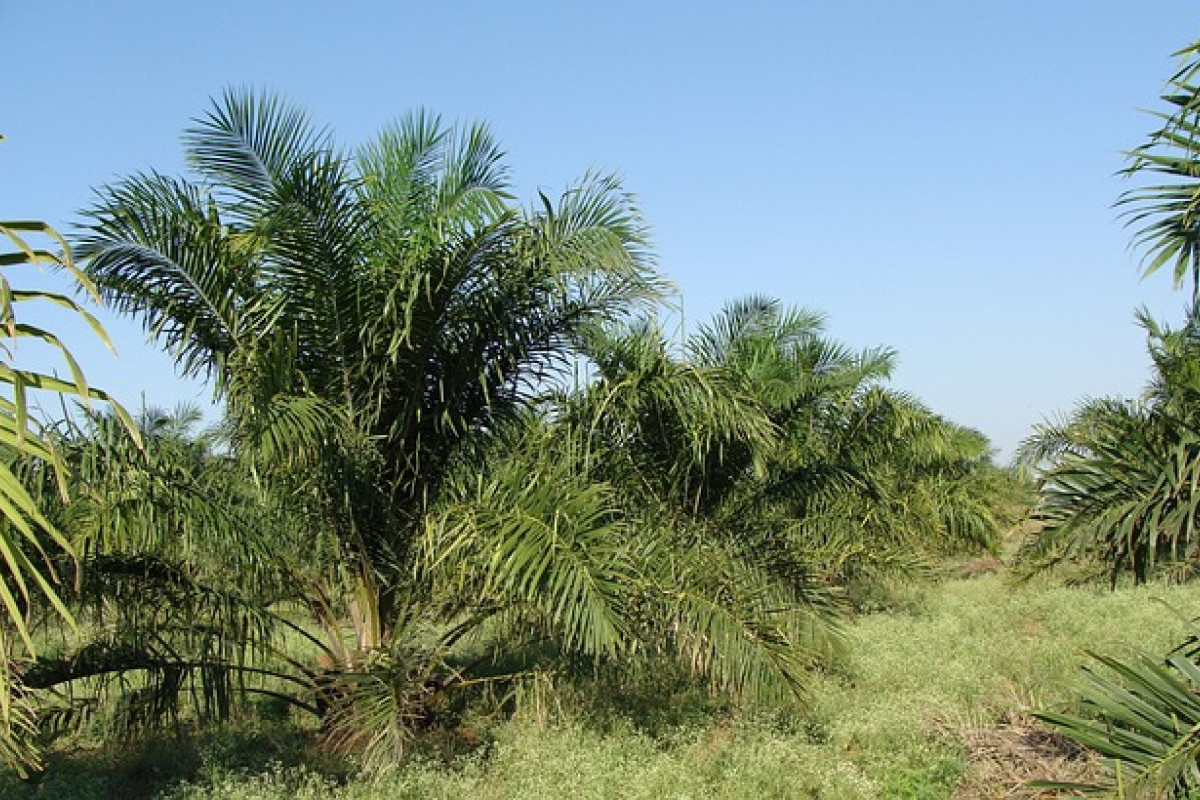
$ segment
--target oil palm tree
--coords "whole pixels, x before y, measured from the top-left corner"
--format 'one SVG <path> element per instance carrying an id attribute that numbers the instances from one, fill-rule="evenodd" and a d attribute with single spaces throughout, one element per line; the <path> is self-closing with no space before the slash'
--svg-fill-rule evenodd
<path id="1" fill-rule="evenodd" d="M 651 633 L 651 646 L 674 655 L 724 689 L 774 697 L 801 689 L 808 667 L 840 650 L 839 610 L 824 587 L 812 582 L 804 565 L 770 539 L 773 528 L 757 513 L 738 521 L 728 512 L 733 498 L 743 496 L 766 469 L 780 442 L 781 429 L 773 422 L 767 409 L 731 369 L 674 354 L 657 320 L 648 318 L 619 325 L 593 328 L 585 340 L 585 351 L 595 367 L 596 380 L 562 402 L 559 413 L 581 435 L 586 469 L 614 485 L 627 509 L 635 509 L 638 530 L 653 557 L 640 559 L 645 595 L 639 607 L 654 610 L 642 619 L 642 629 Z"/>
<path id="2" fill-rule="evenodd" d="M 490 618 L 536 614 L 565 647 L 596 656 L 615 654 L 626 642 L 613 592 L 590 593 L 590 575 L 609 587 L 622 583 L 622 563 L 601 554 L 625 526 L 606 489 L 575 481 L 515 486 L 494 475 L 498 442 L 529 424 L 530 401 L 571 358 L 584 327 L 620 316 L 660 295 L 637 208 L 613 176 L 591 173 L 554 200 L 542 194 L 529 211 L 513 205 L 501 152 L 483 125 L 450 128 L 426 113 L 409 116 L 353 155 L 340 150 L 300 112 L 273 97 L 231 91 L 184 135 L 192 179 L 142 173 L 99 190 L 78 245 L 90 276 L 119 310 L 136 315 L 175 357 L 183 373 L 208 376 L 226 406 L 231 455 L 272 509 L 292 604 L 307 612 L 327 674 L 306 673 L 333 740 L 362 742 L 363 720 L 385 731 L 414 711 L 395 700 L 422 697 L 453 641 Z M 481 541 L 517 560 L 498 572 L 479 560 Z M 435 530 L 448 551 L 426 547 Z M 570 530 L 579 547 L 557 546 Z M 294 558 L 297 551 L 321 554 L 312 560 Z"/>
<path id="3" fill-rule="evenodd" d="M 590 174 L 554 202 L 545 197 L 529 212 L 513 206 L 502 153 L 482 124 L 450 129 L 428 113 L 409 116 L 353 155 L 342 152 L 298 110 L 271 96 L 231 91 L 184 135 L 185 147 L 195 180 L 142 173 L 100 190 L 78 247 L 89 274 L 117 309 L 139 316 L 186 373 L 209 376 L 231 419 L 234 449 L 311 506 L 320 525 L 337 532 L 349 581 L 344 600 L 357 630 L 351 660 L 381 647 L 401 613 L 414 536 L 452 467 L 523 408 L 536 384 L 565 363 L 580 325 L 626 312 L 629 305 L 657 295 L 640 216 L 613 176 Z"/>
<path id="4" fill-rule="evenodd" d="M 677 637 L 662 649 L 694 653 L 698 663 L 720 662 L 735 641 L 754 644 L 739 661 L 758 664 L 754 680 L 741 680 L 743 686 L 782 687 L 801 684 L 806 666 L 837 650 L 839 609 L 832 597 L 846 570 L 830 572 L 828 562 L 845 563 L 851 543 L 860 561 L 913 550 L 915 542 L 931 550 L 945 546 L 969 527 L 985 542 L 997 529 L 990 497 L 969 482 L 988 452 L 983 437 L 955 436 L 964 432 L 879 385 L 890 369 L 891 355 L 886 349 L 854 353 L 827 337 L 820 315 L 786 308 L 771 298 L 753 297 L 733 302 L 674 351 L 654 318 L 593 327 L 583 341 L 596 378 L 573 394 L 560 397 L 552 417 L 580 435 L 581 460 L 594 475 L 610 484 L 637 516 L 639 534 L 662 554 L 638 572 L 676 603 L 641 603 L 642 608 L 674 608 L 672 617 L 645 623 L 644 630 L 671 630 Z M 847 536 L 835 543 L 832 529 Z M 688 650 L 703 641 L 710 649 Z"/>
<path id="5" fill-rule="evenodd" d="M 1168 81 L 1163 98 L 1169 109 L 1153 113 L 1162 125 L 1130 153 L 1126 176 L 1151 175 L 1156 182 L 1128 190 L 1117 201 L 1133 231 L 1133 245 L 1144 250 L 1146 276 L 1170 264 L 1176 287 L 1191 279 L 1191 308 L 1182 330 L 1168 331 L 1142 311 L 1137 317 L 1147 332 L 1155 375 L 1143 398 L 1135 402 L 1109 398 L 1087 401 L 1062 423 L 1042 425 L 1023 445 L 1017 456 L 1027 467 L 1042 471 L 1042 515 L 1049 525 L 1037 544 L 1043 554 L 1102 550 L 1114 576 L 1127 565 L 1141 581 L 1157 559 L 1194 559 L 1196 498 L 1192 485 L 1200 467 L 1197 438 L 1200 433 L 1200 378 L 1197 373 L 1198 310 L 1200 306 L 1200 82 L 1200 41 L 1179 50 L 1182 65 Z"/>
<path id="6" fill-rule="evenodd" d="M 987 439 L 934 415 L 919 402 L 884 385 L 894 366 L 894 353 L 884 347 L 855 352 L 827 336 L 822 315 L 800 309 L 789 309 L 771 298 L 751 297 L 731 303 L 691 339 L 688 350 L 691 361 L 722 369 L 760 406 L 778 430 L 777 442 L 766 460 L 767 469 L 756 475 L 746 462 L 722 479 L 726 484 L 739 483 L 738 502 L 724 503 L 730 526 L 753 518 L 761 529 L 766 516 L 776 528 L 788 531 L 789 549 L 802 554 L 810 568 L 842 582 L 851 563 L 901 564 L 917 553 L 938 554 L 954 549 L 988 547 L 999 529 L 995 498 L 979 478 L 989 470 Z"/>
<path id="7" fill-rule="evenodd" d="M 1129 569 L 1138 583 L 1145 580 L 1161 563 L 1193 569 L 1200 554 L 1200 538 L 1196 533 L 1200 504 L 1200 394 L 1200 321 L 1194 308 L 1184 326 L 1176 331 L 1161 325 L 1143 311 L 1138 318 L 1146 330 L 1153 376 L 1141 400 L 1102 398 L 1086 401 L 1063 423 L 1042 425 L 1021 447 L 1017 457 L 1030 467 L 1041 470 L 1041 500 L 1035 515 L 1046 525 L 1027 550 L 1032 557 L 1054 563 L 1070 556 L 1098 557 L 1109 568 L 1112 581 Z"/>

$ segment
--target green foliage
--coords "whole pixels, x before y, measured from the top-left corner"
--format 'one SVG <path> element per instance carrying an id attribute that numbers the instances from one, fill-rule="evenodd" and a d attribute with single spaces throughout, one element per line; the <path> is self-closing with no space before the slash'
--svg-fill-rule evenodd
<path id="1" fill-rule="evenodd" d="M 1123 797 L 1189 797 L 1200 790 L 1200 664 L 1196 657 L 1200 652 L 1194 635 L 1163 659 L 1140 654 L 1126 660 L 1093 653 L 1089 654 L 1106 670 L 1086 669 L 1077 713 L 1064 713 L 1042 710 L 1037 715 L 1073 740 L 1101 754 L 1109 766 L 1102 783 L 1084 788 L 1116 791 Z"/>
<path id="2" fill-rule="evenodd" d="M 208 440 L 191 437 L 189 429 L 199 416 L 185 410 L 173 415 L 143 411 L 135 438 L 111 416 L 84 414 L 79 421 L 60 424 L 53 441 L 71 475 L 70 496 L 64 504 L 46 496 L 49 516 L 73 535 L 82 575 L 65 597 L 81 626 L 70 636 L 50 624 L 40 633 L 50 645 L 22 674 L 28 688 L 36 690 L 45 734 L 66 733 L 82 725 L 105 728 L 115 736 L 197 715 L 202 720 L 227 719 L 248 692 L 277 694 L 287 683 L 309 686 L 308 675 L 295 672 L 272 657 L 282 621 L 271 605 L 292 599 L 274 556 L 271 521 L 228 456 L 215 455 Z M 283 686 L 248 680 L 270 676 Z M 35 461 L 30 475 L 40 476 Z"/>
<path id="3" fill-rule="evenodd" d="M 1133 243 L 1146 251 L 1144 274 L 1149 275 L 1168 264 L 1172 269 L 1175 286 L 1179 287 L 1190 272 L 1192 280 L 1192 303 L 1200 302 L 1200 182 L 1200 95 L 1200 45 L 1198 41 L 1175 54 L 1184 61 L 1169 81 L 1162 99 L 1167 103 L 1168 111 L 1152 113 L 1163 124 L 1144 143 L 1130 153 L 1126 176 L 1139 176 L 1148 172 L 1155 181 L 1168 181 L 1135 188 L 1122 195 L 1117 205 L 1124 206 L 1128 224 L 1135 227 Z"/>
<path id="4" fill-rule="evenodd" d="M 1182 330 L 1167 329 L 1143 314 L 1140 319 L 1147 330 L 1154 372 L 1143 401 L 1101 399 L 1085 402 L 1070 418 L 1058 425 L 1043 425 L 1022 446 L 1017 456 L 1028 466 L 1041 469 L 1040 502 L 1034 516 L 1044 526 L 1028 549 L 1028 556 L 1053 563 L 1069 557 L 1096 556 L 1108 565 L 1112 580 L 1127 569 L 1141 582 L 1160 564 L 1185 566 L 1195 562 L 1200 544 L 1196 529 L 1200 493 L 1196 489 L 1200 475 L 1200 381 L 1195 365 L 1200 362 L 1200 320 L 1194 310 Z"/>
<path id="5" fill-rule="evenodd" d="M 1146 275 L 1170 263 L 1177 287 L 1192 273 L 1192 304 L 1182 329 L 1172 330 L 1160 325 L 1143 310 L 1137 317 L 1147 331 L 1154 377 L 1140 402 L 1107 398 L 1088 401 L 1063 423 L 1042 425 L 1017 453 L 1027 468 L 1042 471 L 1038 516 L 1046 525 L 1033 550 L 1036 555 L 1058 561 L 1067 556 L 1098 556 L 1110 566 L 1113 579 L 1127 567 L 1140 582 L 1161 561 L 1189 566 L 1197 556 L 1196 518 L 1200 503 L 1200 371 L 1200 193 L 1200 135 L 1200 85 L 1200 42 L 1178 52 L 1184 63 L 1169 81 L 1164 98 L 1171 110 L 1154 114 L 1163 125 L 1129 155 L 1128 175 L 1152 174 L 1174 182 L 1139 187 L 1127 192 L 1117 201 L 1134 227 L 1133 244 L 1146 250 Z"/>
<path id="6" fill-rule="evenodd" d="M 327 741 L 384 768 L 463 688 L 494 678 L 463 654 L 474 647 L 496 660 L 542 648 L 548 658 L 600 668 L 642 657 L 671 659 L 724 694 L 775 700 L 799 693 L 811 669 L 840 651 L 842 613 L 836 589 L 852 572 L 993 542 L 998 528 L 984 440 L 880 385 L 891 367 L 888 351 L 853 353 L 824 337 L 821 318 L 759 297 L 734 304 L 675 354 L 646 309 L 662 296 L 637 206 L 613 176 L 591 173 L 554 199 L 541 193 L 531 209 L 515 206 L 502 152 L 484 125 L 449 127 L 424 112 L 409 116 L 354 153 L 341 150 L 301 112 L 274 97 L 231 91 L 184 134 L 190 178 L 138 174 L 99 190 L 78 248 L 93 280 L 118 309 L 138 316 L 186 374 L 210 376 L 226 408 L 225 439 L 217 450 L 167 424 L 141 456 L 96 419 L 89 430 L 63 433 L 63 445 L 79 463 L 79 498 L 61 508 L 104 591 L 72 598 L 98 630 L 39 663 L 42 689 L 79 684 L 93 704 L 133 672 L 155 718 L 176 716 L 179 697 L 215 698 L 191 707 L 202 718 L 229 716 L 230 694 L 273 693 L 319 715 Z M 596 380 L 561 390 L 567 368 L 586 364 Z"/>
<path id="7" fill-rule="evenodd" d="M 1003 484 L 989 462 L 986 439 L 935 416 L 916 401 L 881 385 L 891 370 L 892 355 L 884 349 L 853 353 L 824 335 L 822 318 L 810 312 L 784 309 L 775 299 L 753 297 L 732 303 L 685 344 L 683 357 L 672 358 L 665 338 L 652 322 L 591 333 L 586 350 L 598 366 L 600 381 L 573 401 L 571 415 L 592 432 L 591 456 L 644 507 L 657 505 L 674 526 L 703 524 L 726 533 L 769 563 L 778 577 L 812 587 L 815 576 L 843 583 L 856 571 L 916 569 L 923 556 L 994 546 L 1006 521 L 1000 507 Z"/>
<path id="8" fill-rule="evenodd" d="M 429 518 L 421 557 L 435 583 L 432 596 L 468 602 L 467 610 L 504 616 L 511 624 L 505 638 L 549 637 L 571 651 L 595 657 L 625 655 L 634 645 L 634 632 L 630 630 L 629 609 L 638 580 L 637 563 L 639 546 L 629 517 L 611 486 L 582 475 L 571 441 L 559 430 L 532 418 L 498 443 L 485 471 L 466 471 L 456 476 L 453 500 Z"/>
<path id="9" fill-rule="evenodd" d="M 33 391 L 45 391 L 84 402 L 110 399 L 104 392 L 91 386 L 65 344 L 53 332 L 18 320 L 18 312 L 31 303 L 49 303 L 77 315 L 107 346 L 108 338 L 97 320 L 74 300 L 56 293 L 15 288 L 8 277 L 15 268 L 48 266 L 62 271 L 83 290 L 96 295 L 90 281 L 76 268 L 65 241 L 45 223 L 33 221 L 0 221 L 0 266 L 0 327 L 4 341 L 0 346 L 0 383 L 8 391 L 0 400 L 0 449 L 5 456 L 0 466 L 0 550 L 0 604 L 6 624 L 0 627 L 0 759 L 36 768 L 40 758 L 31 740 L 35 727 L 29 693 L 19 674 L 12 669 L 13 661 L 37 657 L 28 621 L 35 608 L 48 604 L 63 622 L 74 624 L 57 588 L 61 575 L 54 563 L 60 553 L 72 558 L 75 553 L 67 536 L 51 523 L 14 470 L 14 459 L 23 458 L 41 459 L 55 479 L 57 491 L 65 492 L 61 459 L 39 423 L 29 413 L 30 396 Z M 14 362 L 19 343 L 32 340 L 50 347 L 64 363 L 70 376 L 68 380 L 21 368 Z M 120 406 L 112 405 L 115 415 L 128 422 Z"/>
<path id="10" fill-rule="evenodd" d="M 269 604 L 287 601 L 324 633 L 320 650 L 334 676 L 307 668 L 300 678 L 319 686 L 316 706 L 326 720 L 389 720 L 393 745 L 412 731 L 410 702 L 435 678 L 451 687 L 470 679 L 451 666 L 446 648 L 474 631 L 503 647 L 548 636 L 570 652 L 595 659 L 624 658 L 643 650 L 672 652 L 723 690 L 776 695 L 794 688 L 830 635 L 830 605 L 810 583 L 775 581 L 763 559 L 715 526 L 687 527 L 675 510 L 717 465 L 716 450 L 755 446 L 776 434 L 770 419 L 714 370 L 669 367 L 658 387 L 678 417 L 673 430 L 656 432 L 664 443 L 677 434 L 689 442 L 690 465 L 670 448 L 665 501 L 645 513 L 615 461 L 592 468 L 590 434 L 617 424 L 634 391 L 608 384 L 595 392 L 605 410 L 596 421 L 548 406 L 545 419 L 530 414 L 538 390 L 577 354 L 591 355 L 590 333 L 659 296 L 636 207 L 612 177 L 595 174 L 526 212 L 511 205 L 502 154 L 484 127 L 447 128 L 428 114 L 413 115 L 352 156 L 342 154 L 298 112 L 270 97 L 230 93 L 184 136 L 196 181 L 141 174 L 101 190 L 79 249 L 99 287 L 119 309 L 139 315 L 188 373 L 210 374 L 229 413 L 230 459 L 214 459 L 215 469 L 249 476 L 252 491 L 216 484 L 197 507 L 159 508 L 148 491 L 132 497 L 122 487 L 113 540 L 96 543 L 102 552 L 143 553 L 172 530 L 171 541 L 196 547 L 162 554 L 199 586 L 223 585 L 219 565 L 237 565 L 248 582 L 223 586 L 246 620 L 232 629 L 259 648 L 267 637 L 247 622 L 265 619 Z M 222 551 L 246 539 L 247 519 L 276 537 L 253 555 Z M 307 541 L 333 542 L 316 563 L 305 563 L 287 551 Z M 414 644 L 403 639 L 414 619 L 429 633 Z M 231 636 L 232 616 L 208 626 Z M 341 741 L 386 742 L 339 733 Z M 181 489 L 193 479 L 173 473 Z"/>
<path id="11" fill-rule="evenodd" d="M 434 598 L 472 597 L 476 611 L 493 615 L 489 638 L 508 644 L 548 638 L 579 654 L 604 661 L 627 659 L 640 652 L 669 654 L 725 692 L 776 698 L 799 687 L 806 667 L 828 651 L 835 616 L 817 587 L 792 587 L 772 578 L 748 552 L 717 530 L 672 516 L 672 507 L 644 502 L 623 483 L 604 482 L 605 467 L 585 454 L 588 445 L 569 421 L 549 424 L 532 421 L 519 434 L 506 440 L 485 473 L 465 475 L 455 504 L 445 506 L 431 522 L 423 560 L 433 564 Z"/>
<path id="12" fill-rule="evenodd" d="M 355 157 L 344 156 L 299 113 L 274 98 L 230 93 L 184 137 L 196 182 L 143 174 L 102 190 L 80 249 L 90 273 L 118 308 L 140 315 L 187 372 L 211 372 L 233 418 L 234 447 L 247 454 L 265 448 L 260 467 L 282 469 L 299 464 L 313 469 L 314 490 L 328 493 L 329 514 L 346 517 L 344 538 L 371 559 L 403 552 L 424 504 L 434 498 L 457 449 L 526 404 L 529 384 L 565 359 L 573 332 L 586 320 L 614 315 L 656 291 L 643 251 L 644 232 L 636 209 L 612 177 L 592 176 L 530 213 L 511 206 L 502 153 L 482 125 L 451 129 L 420 113 L 387 130 Z M 369 467 L 379 497 L 339 506 L 338 475 Z"/>

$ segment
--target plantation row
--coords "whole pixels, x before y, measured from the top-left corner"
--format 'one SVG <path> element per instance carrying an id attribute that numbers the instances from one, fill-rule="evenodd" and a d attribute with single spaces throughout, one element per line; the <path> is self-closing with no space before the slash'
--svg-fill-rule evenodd
<path id="1" fill-rule="evenodd" d="M 640 211 L 614 176 L 590 173 L 557 197 L 516 205 L 502 152 L 484 125 L 450 127 L 416 113 L 350 152 L 293 107 L 269 95 L 229 92 L 183 135 L 189 176 L 141 173 L 101 188 L 72 246 L 38 223 L 2 223 L 13 250 L 0 264 L 52 263 L 117 309 L 138 318 L 184 374 L 209 379 L 225 413 L 219 428 L 197 433 L 194 413 L 145 411 L 133 418 L 92 387 L 53 334 L 20 322 L 24 302 L 50 299 L 98 325 L 73 299 L 1 286 L 0 307 L 10 338 L 33 337 L 60 348 L 69 378 L 51 378 L 4 363 L 0 434 L 8 456 L 0 476 L 3 642 L 0 676 L 0 748 L 13 768 L 36 776 L 55 737 L 207 724 L 254 714 L 266 701 L 310 720 L 319 747 L 377 773 L 396 766 L 415 736 L 454 728 L 463 708 L 484 694 L 502 698 L 544 679 L 587 681 L 613 670 L 674 669 L 728 701 L 785 704 L 844 652 L 847 614 L 882 581 L 918 576 L 948 556 L 992 551 L 1026 510 L 1023 478 L 990 462 L 988 441 L 886 385 L 895 357 L 885 348 L 854 353 L 829 336 L 820 315 L 763 296 L 736 300 L 681 341 L 663 329 L 668 288 L 654 268 Z M 1156 377 L 1143 401 L 1098 400 L 1027 440 L 1019 458 L 1039 478 L 1038 529 L 1023 554 L 1030 567 L 1064 561 L 1142 582 L 1164 567 L 1183 575 L 1195 565 L 1200 477 L 1200 309 L 1177 331 L 1145 318 Z M 1103 722 L 1048 713 L 1044 717 L 1127 767 L 1157 791 L 1200 784 L 1193 744 L 1177 744 L 1180 718 L 1200 722 L 1194 642 L 1168 662 L 1111 663 L 1142 689 L 1103 685 L 1092 701 Z M 1195 61 L 1174 78 L 1163 130 L 1132 155 L 1131 172 L 1162 172 L 1181 183 L 1135 190 L 1124 197 L 1153 270 L 1168 263 L 1200 293 L 1200 253 L 1194 209 L 1199 97 Z M 70 419 L 52 423 L 28 415 L 31 391 L 47 390 L 89 401 Z"/>

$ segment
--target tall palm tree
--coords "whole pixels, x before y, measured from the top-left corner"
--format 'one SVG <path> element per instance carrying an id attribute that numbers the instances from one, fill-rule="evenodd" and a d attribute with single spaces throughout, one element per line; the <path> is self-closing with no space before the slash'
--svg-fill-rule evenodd
<path id="1" fill-rule="evenodd" d="M 576 333 L 584 323 L 617 315 L 658 293 L 637 208 L 612 176 L 591 174 L 553 201 L 544 196 L 532 211 L 514 207 L 503 155 L 484 125 L 450 128 L 423 112 L 406 118 L 353 155 L 342 152 L 299 111 L 271 96 L 230 91 L 184 135 L 193 180 L 143 173 L 101 189 L 78 247 L 89 274 L 118 309 L 139 316 L 186 373 L 209 376 L 231 419 L 235 449 L 311 506 L 322 525 L 336 532 L 351 579 L 345 597 L 358 640 L 346 657 L 354 660 L 382 646 L 400 617 L 414 536 L 451 469 L 523 408 L 538 383 L 566 363 Z"/>
<path id="2" fill-rule="evenodd" d="M 484 126 L 446 127 L 429 114 L 410 115 L 354 154 L 342 152 L 300 112 L 273 97 L 232 91 L 184 135 L 193 179 L 141 173 L 101 189 L 78 245 L 89 275 L 118 309 L 139 316 L 186 373 L 209 377 L 226 407 L 231 453 L 268 509 L 288 593 L 249 593 L 259 604 L 289 601 L 308 613 L 323 666 L 315 670 L 293 660 L 334 742 L 391 746 L 419 708 L 452 643 L 490 618 L 534 615 L 566 648 L 598 656 L 615 654 L 629 643 L 612 586 L 628 586 L 622 560 L 602 555 L 626 529 L 608 491 L 580 481 L 526 483 L 532 471 L 491 478 L 504 440 L 528 425 L 530 402 L 570 360 L 584 327 L 620 316 L 660 296 L 637 207 L 613 176 L 590 173 L 555 200 L 543 195 L 529 211 L 514 206 L 503 155 Z M 191 518 L 201 540 L 218 528 Z M 495 570 L 494 552 L 511 553 L 504 570 Z M 579 546 L 560 547 L 568 533 Z"/>

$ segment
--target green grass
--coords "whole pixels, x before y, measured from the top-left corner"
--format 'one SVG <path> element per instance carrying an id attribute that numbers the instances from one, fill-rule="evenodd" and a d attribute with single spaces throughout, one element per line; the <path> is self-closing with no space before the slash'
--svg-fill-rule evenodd
<path id="1" fill-rule="evenodd" d="M 40 797 L 79 800 L 134 796 L 129 788 L 144 778 L 144 796 L 188 800 L 380 800 L 396 798 L 719 798 L 941 798 L 1003 796 L 1004 787 L 980 778 L 967 743 L 972 732 L 992 730 L 1017 709 L 1068 699 L 1085 648 L 1120 654 L 1138 646 L 1155 653 L 1173 644 L 1187 628 L 1183 618 L 1200 608 L 1200 586 L 1154 585 L 1117 589 L 1054 586 L 1048 580 L 1013 586 L 997 574 L 974 579 L 947 581 L 922 594 L 911 591 L 889 610 L 863 616 L 851 627 L 852 653 L 847 662 L 814 679 L 808 710 L 802 713 L 731 712 L 680 691 L 667 705 L 679 713 L 656 709 L 632 687 L 622 699 L 619 687 L 607 685 L 598 693 L 616 699 L 607 713 L 581 689 L 527 703 L 512 721 L 491 724 L 483 745 L 448 763 L 435 749 L 372 781 L 316 770 L 302 744 L 268 732 L 153 744 L 150 749 L 59 754 L 50 774 L 38 788 L 0 777 L 0 796 L 17 800 Z M 674 686 L 668 675 L 658 685 Z"/>

